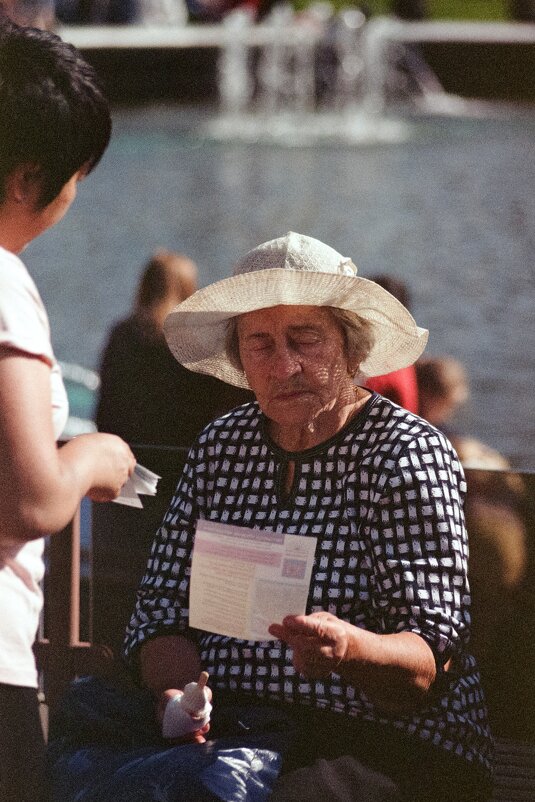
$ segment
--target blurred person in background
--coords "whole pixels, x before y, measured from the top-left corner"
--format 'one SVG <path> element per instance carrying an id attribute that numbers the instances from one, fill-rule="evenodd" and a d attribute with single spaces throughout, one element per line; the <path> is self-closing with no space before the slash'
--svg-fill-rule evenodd
<path id="1" fill-rule="evenodd" d="M 131 314 L 113 327 L 103 352 L 100 368 L 101 383 L 96 414 L 98 430 L 117 434 L 132 443 L 160 445 L 189 446 L 208 422 L 235 407 L 250 400 L 252 394 L 211 377 L 189 371 L 176 361 L 169 350 L 163 332 L 163 322 L 171 309 L 194 293 L 197 288 L 197 266 L 188 256 L 160 248 L 154 252 L 142 274 Z"/>
<path id="2" fill-rule="evenodd" d="M 415 368 L 417 381 L 419 404 L 418 413 L 429 422 L 449 435 L 449 424 L 455 414 L 469 399 L 469 388 L 466 370 L 460 361 L 451 356 L 427 356 L 417 361 Z"/>
<path id="3" fill-rule="evenodd" d="M 524 491 L 520 477 L 511 472 L 509 463 L 499 452 L 472 436 L 455 431 L 451 424 L 455 414 L 469 399 L 469 386 L 467 373 L 461 362 L 450 356 L 420 357 L 416 364 L 420 401 L 420 415 L 435 426 L 446 433 L 453 445 L 464 468 L 470 470 L 466 477 L 469 490 L 465 506 L 466 523 L 469 536 L 471 561 L 470 584 L 472 595 L 472 650 L 487 670 L 490 657 L 502 641 L 501 627 L 509 620 L 516 593 L 525 574 L 527 562 L 527 539 L 522 511 Z"/>
<path id="4" fill-rule="evenodd" d="M 401 369 L 385 375 L 372 377 L 366 380 L 366 386 L 374 390 L 395 403 L 413 413 L 419 413 L 418 388 L 415 366 L 410 365 Z M 410 293 L 405 282 L 386 274 L 380 274 L 369 278 L 389 292 L 408 309 L 411 310 Z"/>
<path id="5" fill-rule="evenodd" d="M 464 467 L 497 470 L 506 470 L 510 468 L 508 461 L 497 451 L 473 436 L 457 431 L 453 424 L 456 414 L 468 401 L 470 397 L 469 381 L 466 369 L 459 360 L 451 356 L 424 356 L 417 361 L 415 367 L 418 385 L 419 405 L 419 415 L 445 433 L 452 442 Z"/>
<path id="6" fill-rule="evenodd" d="M 49 30 L 53 28 L 55 21 L 55 5 L 54 0 L 0 0 L 0 16 L 3 11 L 5 16 L 13 22 L 22 26 L 29 26 Z"/>
<path id="7" fill-rule="evenodd" d="M 277 4 L 278 0 L 187 0 L 187 4 L 189 15 L 192 21 L 209 23 L 220 22 L 228 15 L 237 10 L 248 12 L 250 15 L 251 21 L 258 22 L 268 15 L 274 6 Z"/>

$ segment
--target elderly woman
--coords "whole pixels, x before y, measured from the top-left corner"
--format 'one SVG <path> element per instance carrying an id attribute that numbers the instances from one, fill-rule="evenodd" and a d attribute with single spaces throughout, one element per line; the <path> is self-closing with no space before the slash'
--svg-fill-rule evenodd
<path id="1" fill-rule="evenodd" d="M 256 399 L 208 425 L 193 446 L 172 504 L 157 534 L 126 637 L 125 655 L 159 701 L 159 710 L 203 669 L 209 673 L 214 706 L 210 738 L 220 735 L 219 710 L 239 706 L 241 724 L 250 732 L 256 718 L 246 710 L 266 709 L 285 718 L 276 725 L 290 734 L 284 756 L 283 771 L 273 791 L 273 800 L 478 800 L 487 798 L 490 738 L 477 668 L 466 650 L 468 631 L 467 545 L 462 510 L 464 482 L 457 456 L 443 435 L 419 418 L 355 384 L 355 377 L 385 374 L 416 361 L 428 337 L 399 302 L 375 283 L 358 277 L 353 263 L 316 239 L 291 233 L 255 248 L 236 265 L 233 276 L 196 292 L 169 315 L 164 328 L 172 352 L 187 367 L 253 390 Z M 245 641 L 189 627 L 188 593 L 196 524 L 199 519 L 318 539 L 305 615 L 290 615 L 270 625 L 271 641 Z M 199 726 L 193 738 L 202 742 L 210 725 Z"/>

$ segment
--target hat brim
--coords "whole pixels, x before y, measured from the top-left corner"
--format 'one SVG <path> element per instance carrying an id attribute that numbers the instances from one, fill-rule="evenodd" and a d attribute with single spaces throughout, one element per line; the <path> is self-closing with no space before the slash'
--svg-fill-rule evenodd
<path id="1" fill-rule="evenodd" d="M 226 327 L 229 319 L 251 311 L 282 305 L 330 306 L 354 312 L 368 321 L 372 327 L 374 344 L 367 358 L 360 366 L 360 372 L 367 376 L 383 375 L 407 366 L 416 361 L 426 347 L 428 331 L 418 327 L 409 311 L 393 296 L 373 281 L 355 276 L 274 268 L 237 275 L 219 281 L 199 290 L 175 308 L 165 320 L 164 331 L 170 350 L 178 361 L 190 370 L 211 375 L 236 386 L 250 388 L 245 375 L 230 363 L 225 350 Z"/>

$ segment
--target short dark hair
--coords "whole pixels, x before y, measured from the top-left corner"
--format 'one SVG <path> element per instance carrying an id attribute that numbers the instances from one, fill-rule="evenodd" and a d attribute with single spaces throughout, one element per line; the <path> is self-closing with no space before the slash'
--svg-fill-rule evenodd
<path id="1" fill-rule="evenodd" d="M 95 72 L 76 49 L 48 31 L 21 26 L 0 17 L 0 202 L 4 197 L 7 178 L 15 168 L 25 163 L 37 165 L 39 171 L 41 208 L 49 204 L 59 193 L 66 182 L 86 164 L 89 171 L 97 164 L 106 148 L 111 134 L 111 120 L 109 107 Z"/>

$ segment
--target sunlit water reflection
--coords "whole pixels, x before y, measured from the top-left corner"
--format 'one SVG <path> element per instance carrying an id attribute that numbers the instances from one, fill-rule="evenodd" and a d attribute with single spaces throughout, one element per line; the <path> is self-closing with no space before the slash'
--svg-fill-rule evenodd
<path id="1" fill-rule="evenodd" d="M 490 117 L 395 119 L 390 130 L 402 132 L 385 142 L 369 137 L 359 145 L 349 145 L 324 136 L 318 144 L 288 148 L 280 144 L 216 141 L 208 136 L 215 117 L 208 109 L 154 108 L 116 111 L 113 141 L 99 168 L 82 185 L 74 207 L 62 223 L 30 246 L 25 256 L 49 309 L 57 357 L 94 368 L 109 325 L 128 310 L 139 273 L 151 250 L 160 245 L 186 252 L 198 262 L 202 285 L 227 275 L 234 259 L 258 243 L 292 230 L 318 237 L 354 259 L 362 276 L 385 271 L 406 280 L 412 291 L 414 317 L 431 331 L 428 352 L 454 354 L 468 367 L 473 397 L 457 424 L 502 451 L 518 467 L 535 467 L 534 399 L 535 353 L 534 301 L 535 297 L 535 110 L 504 109 Z"/>

